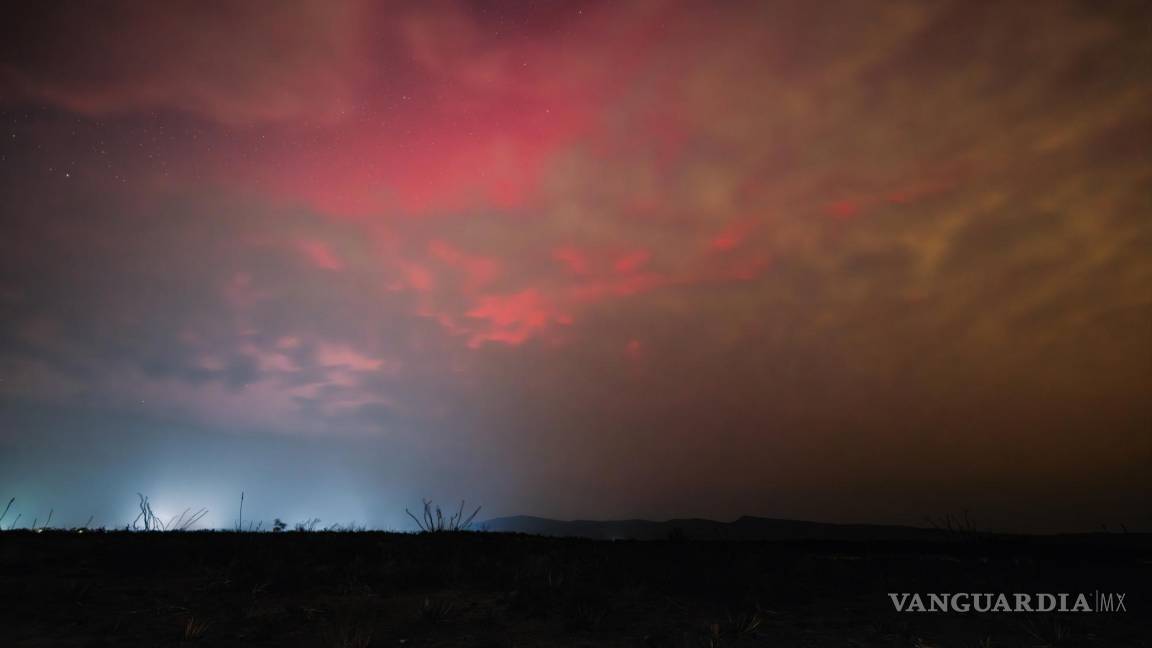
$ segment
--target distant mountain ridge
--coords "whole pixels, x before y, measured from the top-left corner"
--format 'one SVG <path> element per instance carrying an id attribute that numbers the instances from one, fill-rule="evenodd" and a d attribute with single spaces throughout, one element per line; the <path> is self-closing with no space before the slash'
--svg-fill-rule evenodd
<path id="1" fill-rule="evenodd" d="M 662 521 L 638 520 L 617 520 L 603 521 L 581 520 L 566 521 L 530 516 L 510 516 L 490 519 L 476 524 L 477 528 L 495 532 L 507 532 L 559 537 L 570 537 L 609 540 L 617 539 L 654 540 L 668 539 L 676 535 L 695 540 L 822 540 L 845 541 L 881 540 L 942 540 L 956 535 L 944 530 L 895 525 L 859 524 L 843 524 L 744 516 L 730 522 L 693 518 Z"/>

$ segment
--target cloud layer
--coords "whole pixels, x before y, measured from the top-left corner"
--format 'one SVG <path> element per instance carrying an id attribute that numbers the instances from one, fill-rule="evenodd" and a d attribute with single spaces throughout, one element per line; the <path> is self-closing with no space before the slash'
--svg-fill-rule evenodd
<path id="1" fill-rule="evenodd" d="M 6 236 L 0 242 L 0 395 L 15 408 L 53 408 L 64 439 L 89 416 L 150 422 L 188 444 L 230 433 L 269 443 L 317 443 L 337 454 L 363 447 L 444 467 L 447 479 L 405 471 L 411 491 L 469 490 L 509 511 L 587 517 L 759 514 L 905 521 L 964 506 L 982 511 L 990 524 L 1036 528 L 1094 528 L 1098 514 L 1135 521 L 1146 490 L 1152 378 L 1152 223 L 1149 106 L 1147 11 L 1125 3 L 1050 3 L 1043 8 L 974 3 L 566 3 L 533 10 L 494 3 L 296 3 L 226 3 L 215 13 L 193 4 L 63 4 L 27 9 L 8 27 L 0 61 L 0 180 Z M 4 445 L 36 447 L 36 425 L 20 423 L 0 432 Z M 77 436 L 76 448 L 55 460 L 76 462 L 91 438 Z M 360 462 L 349 476 L 357 485 L 377 484 Z M 391 510 L 358 513 L 390 521 Z"/>

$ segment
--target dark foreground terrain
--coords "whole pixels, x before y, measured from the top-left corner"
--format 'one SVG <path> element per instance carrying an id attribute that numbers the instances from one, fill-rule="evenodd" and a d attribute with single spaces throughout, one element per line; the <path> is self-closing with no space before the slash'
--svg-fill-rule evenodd
<path id="1" fill-rule="evenodd" d="M 0 644 L 11 646 L 162 646 L 182 644 L 233 646 L 532 646 L 536 645 L 689 646 L 1148 646 L 1152 565 L 1148 536 L 1116 534 L 1070 538 L 962 538 L 938 542 L 877 542 L 599 541 L 491 533 L 410 535 L 379 533 L 233 533 L 19 532 L 0 532 Z M 886 592 L 1095 592 L 1125 592 L 1126 613 L 896 613 Z"/>

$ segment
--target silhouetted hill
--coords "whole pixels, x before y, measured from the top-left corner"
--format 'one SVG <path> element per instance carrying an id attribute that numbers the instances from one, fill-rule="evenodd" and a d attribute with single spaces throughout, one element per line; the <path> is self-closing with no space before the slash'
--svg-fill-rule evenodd
<path id="1" fill-rule="evenodd" d="M 951 533 L 939 530 L 893 525 L 839 524 L 745 516 L 731 522 L 721 522 L 705 519 L 676 519 L 665 521 L 633 520 L 598 521 L 581 520 L 565 521 L 529 516 L 513 516 L 493 519 L 480 523 L 479 527 L 490 531 L 522 533 L 545 536 L 599 539 L 629 539 L 644 540 L 667 539 L 677 528 L 687 539 L 700 540 L 824 540 L 847 541 L 882 540 L 939 540 L 954 537 Z"/>

